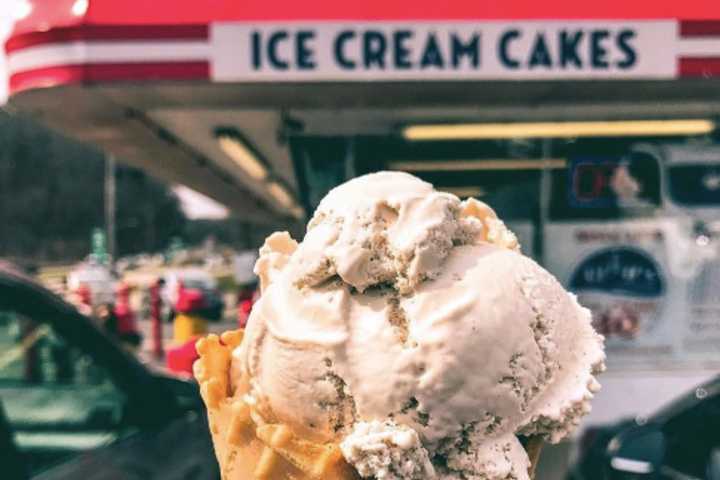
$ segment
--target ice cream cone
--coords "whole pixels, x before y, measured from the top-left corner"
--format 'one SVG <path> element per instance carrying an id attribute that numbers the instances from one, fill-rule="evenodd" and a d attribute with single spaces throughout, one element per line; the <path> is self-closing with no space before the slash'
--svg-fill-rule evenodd
<path id="1" fill-rule="evenodd" d="M 276 232 L 266 239 L 254 269 L 260 280 L 262 296 L 254 306 L 245 340 L 241 331 L 211 336 L 199 342 L 195 371 L 207 409 L 212 436 L 223 479 L 342 479 L 355 478 L 408 480 L 446 478 L 528 479 L 535 477 L 543 441 L 557 442 L 569 436 L 589 410 L 591 400 L 600 387 L 594 376 L 604 370 L 603 338 L 593 331 L 591 311 L 582 307 L 554 276 L 521 252 L 516 237 L 486 204 L 435 190 L 432 185 L 405 172 L 378 172 L 350 180 L 330 191 L 320 202 L 300 243 L 285 232 Z"/>
<path id="2" fill-rule="evenodd" d="M 211 335 L 197 342 L 197 349 L 200 356 L 194 367 L 196 377 L 200 384 L 201 394 L 207 406 L 211 433 L 223 480 L 320 480 L 346 480 L 359 478 L 352 467 L 346 463 L 336 443 L 316 443 L 299 437 L 286 425 L 272 421 L 272 415 L 256 405 L 249 405 L 243 397 L 246 392 L 242 387 L 233 389 L 228 383 L 231 354 L 232 350 L 242 341 L 243 331 L 225 332 L 221 337 Z"/>

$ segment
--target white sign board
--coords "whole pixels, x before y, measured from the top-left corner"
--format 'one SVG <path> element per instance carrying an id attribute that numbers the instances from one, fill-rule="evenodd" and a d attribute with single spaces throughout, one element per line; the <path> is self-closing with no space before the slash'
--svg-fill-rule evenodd
<path id="1" fill-rule="evenodd" d="M 546 228 L 546 242 L 550 247 L 546 254 L 546 265 L 578 298 L 581 303 L 592 310 L 594 327 L 606 336 L 608 364 L 613 370 L 637 368 L 667 370 L 720 367 L 720 299 L 712 291 L 716 286 L 709 277 L 720 277 L 720 263 L 704 260 L 692 241 L 688 242 L 691 233 L 681 221 L 672 218 L 607 222 L 551 223 Z M 700 291 L 693 285 L 702 285 L 706 291 Z"/>
<path id="2" fill-rule="evenodd" d="M 350 22 L 216 23 L 211 26 L 211 76 L 214 81 L 316 81 L 421 80 L 532 79 L 673 78 L 676 74 L 675 42 L 678 28 L 676 21 L 605 21 L 497 22 L 455 21 L 451 22 Z"/>

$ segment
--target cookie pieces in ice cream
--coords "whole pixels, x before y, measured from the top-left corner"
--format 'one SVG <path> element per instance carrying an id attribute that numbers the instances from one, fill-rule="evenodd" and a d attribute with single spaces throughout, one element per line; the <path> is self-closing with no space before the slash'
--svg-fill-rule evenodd
<path id="1" fill-rule="evenodd" d="M 436 277 L 439 273 L 443 262 L 454 246 L 473 243 L 479 240 L 498 243 L 509 248 L 517 248 L 517 240 L 488 206 L 473 199 L 462 202 L 454 195 L 435 191 L 432 185 L 411 175 L 395 172 L 379 172 L 354 179 L 334 189 L 322 200 L 309 224 L 307 233 L 291 263 L 295 284 L 299 287 L 313 287 L 337 275 L 344 283 L 361 292 L 372 286 L 388 284 L 402 294 L 411 293 L 422 281 Z"/>

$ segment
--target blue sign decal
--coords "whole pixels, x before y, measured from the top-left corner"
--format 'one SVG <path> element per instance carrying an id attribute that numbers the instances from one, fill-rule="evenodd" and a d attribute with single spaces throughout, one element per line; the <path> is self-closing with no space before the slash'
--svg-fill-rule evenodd
<path id="1" fill-rule="evenodd" d="M 639 249 L 627 247 L 612 247 L 595 253 L 583 260 L 572 274 L 570 281 L 570 288 L 576 291 L 593 291 L 616 294 L 622 294 L 643 297 L 657 297 L 662 296 L 665 290 L 665 283 L 659 267 L 649 255 Z"/>

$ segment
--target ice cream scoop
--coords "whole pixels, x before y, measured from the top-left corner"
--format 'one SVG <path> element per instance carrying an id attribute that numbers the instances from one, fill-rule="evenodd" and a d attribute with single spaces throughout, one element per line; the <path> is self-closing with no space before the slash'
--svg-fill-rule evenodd
<path id="1" fill-rule="evenodd" d="M 589 401 L 599 386 L 594 376 L 604 368 L 603 342 L 590 326 L 590 314 L 547 271 L 520 253 L 516 238 L 488 206 L 474 199 L 462 201 L 406 173 L 382 172 L 353 179 L 331 191 L 319 205 L 300 244 L 282 232 L 268 237 L 256 266 L 263 292 L 251 315 L 243 341 L 231 351 L 227 392 L 229 398 L 241 391 L 243 402 L 255 407 L 266 422 L 283 425 L 299 437 L 322 445 L 339 445 L 345 461 L 363 478 L 392 479 L 528 478 L 529 459 L 517 436 L 530 436 L 556 442 L 568 435 L 590 408 Z"/>

